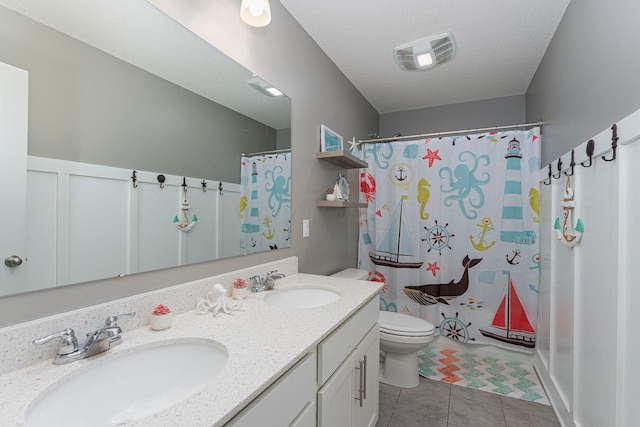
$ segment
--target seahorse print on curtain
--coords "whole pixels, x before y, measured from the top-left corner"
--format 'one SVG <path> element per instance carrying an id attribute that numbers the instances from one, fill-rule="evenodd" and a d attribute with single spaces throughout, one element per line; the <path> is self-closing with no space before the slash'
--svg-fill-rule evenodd
<path id="1" fill-rule="evenodd" d="M 385 282 L 381 299 L 381 309 L 408 313 L 429 320 L 439 328 L 440 334 L 462 342 L 491 344 L 529 352 L 535 345 L 539 265 L 538 223 L 539 209 L 535 199 L 539 186 L 538 179 L 540 144 L 539 127 L 523 131 L 498 132 L 367 145 L 363 153 L 369 167 L 361 172 L 361 202 L 367 203 L 367 209 L 360 209 L 359 267 L 369 271 L 370 279 Z"/>

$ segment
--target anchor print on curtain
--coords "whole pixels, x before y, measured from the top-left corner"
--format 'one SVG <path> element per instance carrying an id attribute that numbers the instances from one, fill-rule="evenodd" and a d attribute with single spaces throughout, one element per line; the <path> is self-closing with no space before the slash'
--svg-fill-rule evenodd
<path id="1" fill-rule="evenodd" d="M 241 194 L 239 210 L 241 221 L 241 238 L 240 242 L 242 254 L 246 254 L 281 248 L 290 246 L 291 232 L 291 157 L 290 153 L 277 153 L 279 154 L 261 155 L 241 158 Z"/>
<path id="2" fill-rule="evenodd" d="M 361 172 L 361 202 L 367 203 L 367 208 L 360 211 L 359 267 L 369 271 L 369 279 L 385 283 L 381 297 L 381 309 L 408 313 L 428 320 L 438 327 L 442 335 L 462 342 L 489 344 L 530 352 L 535 345 L 535 329 L 537 313 L 539 262 L 538 224 L 539 206 L 531 200 L 531 194 L 539 194 L 538 171 L 541 138 L 537 127 L 530 130 L 488 133 L 365 145 L 363 155 L 369 167 Z"/>

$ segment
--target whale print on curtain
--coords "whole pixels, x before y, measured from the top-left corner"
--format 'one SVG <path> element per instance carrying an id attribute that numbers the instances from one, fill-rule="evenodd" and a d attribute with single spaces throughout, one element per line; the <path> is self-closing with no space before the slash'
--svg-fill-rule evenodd
<path id="1" fill-rule="evenodd" d="M 241 193 L 239 212 L 241 220 L 241 252 L 246 254 L 281 248 L 290 246 L 291 231 L 291 153 L 282 153 L 241 158 Z"/>
<path id="2" fill-rule="evenodd" d="M 538 171 L 541 139 L 538 127 L 529 130 L 490 133 L 363 145 L 363 155 L 369 166 L 360 173 L 360 201 L 369 205 L 360 211 L 359 267 L 369 271 L 369 279 L 385 283 L 381 297 L 381 309 L 407 313 L 432 321 L 442 335 L 462 342 L 489 344 L 529 352 L 535 347 L 535 328 L 537 316 L 538 282 L 540 261 L 538 237 L 539 193 Z"/>

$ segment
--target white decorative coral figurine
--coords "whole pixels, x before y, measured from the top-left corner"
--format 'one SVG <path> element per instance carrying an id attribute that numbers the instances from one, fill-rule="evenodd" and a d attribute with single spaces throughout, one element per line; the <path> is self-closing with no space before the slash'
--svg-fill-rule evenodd
<path id="1" fill-rule="evenodd" d="M 234 311 L 241 308 L 243 301 L 242 299 L 234 300 L 234 302 L 227 297 L 225 288 L 220 284 L 215 284 L 212 291 L 207 296 L 207 298 L 199 298 L 197 304 L 196 309 L 199 314 L 207 314 L 210 310 L 215 317 L 221 309 L 225 313 L 230 314 Z"/>

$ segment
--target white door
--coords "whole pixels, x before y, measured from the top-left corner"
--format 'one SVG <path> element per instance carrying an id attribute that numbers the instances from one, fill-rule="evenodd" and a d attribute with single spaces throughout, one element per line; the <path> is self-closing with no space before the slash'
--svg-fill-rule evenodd
<path id="1" fill-rule="evenodd" d="M 3 186 L 0 213 L 0 295 L 11 294 L 25 290 L 26 272 L 24 262 L 26 262 L 26 219 L 27 142 L 28 108 L 28 72 L 0 62 L 0 182 Z"/>

